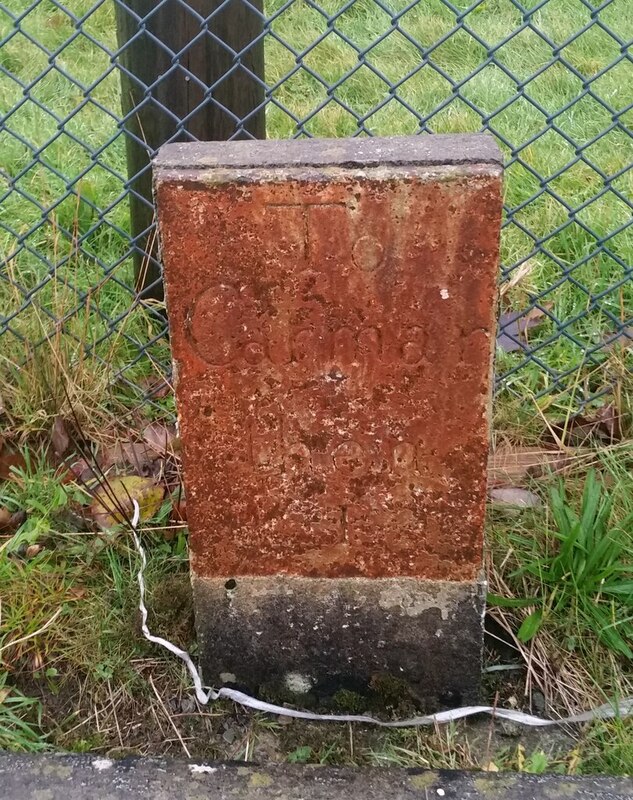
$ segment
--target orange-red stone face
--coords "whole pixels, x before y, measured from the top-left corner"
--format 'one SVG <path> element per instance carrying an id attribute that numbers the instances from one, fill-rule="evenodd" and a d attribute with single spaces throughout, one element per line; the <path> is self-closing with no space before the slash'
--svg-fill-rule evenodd
<path id="1" fill-rule="evenodd" d="M 252 178 L 207 181 L 203 173 L 156 180 L 171 336 L 175 365 L 194 574 L 201 577 L 282 574 L 321 577 L 410 577 L 473 581 L 481 570 L 491 362 L 500 216 L 500 176 L 493 170 L 428 171 L 394 167 L 387 170 L 313 172 L 280 169 Z"/>

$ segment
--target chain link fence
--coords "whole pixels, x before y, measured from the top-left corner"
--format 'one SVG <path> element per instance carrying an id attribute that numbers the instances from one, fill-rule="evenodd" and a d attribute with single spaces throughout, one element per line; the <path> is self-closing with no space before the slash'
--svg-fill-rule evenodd
<path id="1" fill-rule="evenodd" d="M 474 0 L 318 0 L 251 0 L 158 0 L 4 0 L 0 5 L 0 350 L 9 365 L 35 356 L 41 344 L 64 341 L 70 369 L 89 357 L 113 378 L 123 398 L 148 397 L 161 406 L 160 376 L 169 372 L 169 343 L 160 304 L 159 277 L 149 187 L 149 156 L 162 141 L 195 139 L 211 125 L 221 138 L 270 137 L 385 135 L 486 130 L 496 137 L 506 156 L 505 216 L 502 236 L 501 321 L 497 352 L 497 382 L 501 391 L 575 409 L 612 390 L 633 341 L 632 223 L 633 67 L 629 46 L 633 32 L 633 4 L 628 0 Z M 130 226 L 130 201 L 137 223 Z"/>

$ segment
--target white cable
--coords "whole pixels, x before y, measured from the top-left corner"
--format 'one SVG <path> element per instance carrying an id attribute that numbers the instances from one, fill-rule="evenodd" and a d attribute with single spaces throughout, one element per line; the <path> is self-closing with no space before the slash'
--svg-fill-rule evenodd
<path id="1" fill-rule="evenodd" d="M 134 509 L 133 519 L 131 524 L 133 537 L 136 549 L 140 557 L 141 564 L 137 576 L 140 595 L 139 607 L 141 614 L 141 628 L 146 639 L 165 648 L 184 661 L 193 681 L 197 700 L 200 704 L 205 705 L 219 697 L 219 693 L 211 689 L 208 693 L 204 691 L 199 673 L 187 651 L 183 650 L 167 640 L 161 637 L 154 636 L 150 631 L 147 624 L 148 613 L 145 603 L 145 584 L 144 577 L 147 561 L 145 551 L 141 543 L 137 530 L 140 519 L 140 508 L 137 500 L 132 500 Z"/>
<path id="2" fill-rule="evenodd" d="M 319 714 L 292 709 L 259 700 L 237 690 L 225 687 L 205 692 L 200 675 L 188 652 L 161 637 L 153 636 L 147 625 L 148 612 L 145 603 L 145 584 L 144 577 L 147 561 L 137 530 L 140 519 L 140 508 L 137 501 L 133 500 L 134 513 L 131 525 L 133 538 L 141 563 L 137 576 L 140 596 L 139 606 L 142 622 L 142 631 L 146 639 L 167 649 L 184 662 L 192 678 L 198 702 L 202 705 L 221 698 L 229 699 L 245 707 L 271 714 L 314 721 L 341 722 L 355 722 L 393 728 L 441 724 L 477 714 L 485 713 L 501 719 L 532 727 L 558 725 L 629 716 L 633 713 L 633 698 L 627 698 L 615 704 L 605 704 L 586 712 L 554 720 L 541 718 L 518 711 L 488 706 L 469 706 L 398 721 L 383 721 L 367 715 L 351 715 Z"/>

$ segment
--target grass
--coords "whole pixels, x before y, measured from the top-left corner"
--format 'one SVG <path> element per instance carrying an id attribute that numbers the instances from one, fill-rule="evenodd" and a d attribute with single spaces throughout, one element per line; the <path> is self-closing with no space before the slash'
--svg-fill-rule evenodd
<path id="1" fill-rule="evenodd" d="M 41 707 L 37 700 L 26 697 L 19 691 L 6 685 L 7 679 L 7 673 L 0 673 L 0 748 L 21 752 L 35 752 L 47 749 L 45 738 L 39 729 Z M 34 717 L 34 721 L 28 720 Z"/>
<path id="2" fill-rule="evenodd" d="M 593 457 L 598 477 L 584 465 L 566 476 L 564 493 L 560 488 L 558 478 L 545 476 L 532 486 L 545 498 L 544 507 L 523 513 L 520 520 L 493 512 L 489 518 L 488 539 L 490 550 L 489 579 L 492 593 L 504 599 L 498 604 L 494 601 L 488 612 L 526 667 L 524 697 L 540 696 L 545 706 L 569 714 L 632 694 L 631 654 L 627 652 L 631 639 L 630 591 L 609 596 L 601 590 L 612 581 L 623 588 L 633 575 L 633 532 L 631 528 L 631 444 L 625 444 L 598 450 Z M 592 724 L 579 743 L 577 768 L 583 772 L 599 771 L 632 774 L 633 719 Z"/>
<path id="3" fill-rule="evenodd" d="M 585 475 L 585 466 L 580 466 L 575 475 L 566 475 L 564 491 L 558 478 L 542 479 L 537 487 L 545 499 L 544 507 L 527 513 L 519 521 L 493 515 L 490 521 L 490 536 L 503 569 L 503 590 L 498 594 L 518 601 L 505 603 L 519 621 L 515 631 L 518 639 L 527 645 L 545 630 L 571 652 L 587 650 L 586 655 L 599 644 L 617 660 L 630 661 L 631 614 L 625 610 L 629 604 L 633 557 L 633 531 L 631 523 L 631 479 L 629 471 L 632 453 L 630 443 L 626 443 L 596 451 L 594 462 L 600 477 L 591 469 Z M 614 631 L 621 631 L 622 639 L 608 635 Z M 496 581 L 500 574 L 493 568 L 492 574 Z M 576 704 L 585 702 L 579 696 Z"/>
<path id="4" fill-rule="evenodd" d="M 588 8 L 578 0 L 549 0 L 545 4 L 525 3 L 533 12 L 526 27 L 516 6 L 508 0 L 477 1 L 461 23 L 441 0 L 423 0 L 411 9 L 405 0 L 389 0 L 393 18 L 372 0 L 324 0 L 319 8 L 298 0 L 285 7 L 281 0 L 268 0 L 273 35 L 266 39 L 266 79 L 272 90 L 266 117 L 269 137 L 282 138 L 302 133 L 315 136 L 475 131 L 484 125 L 497 136 L 506 155 L 506 222 L 502 237 L 502 259 L 507 276 L 521 269 L 523 277 L 505 296 L 506 305 L 518 311 L 537 299 L 551 306 L 543 323 L 530 338 L 539 361 L 526 358 L 524 353 L 498 353 L 498 373 L 511 373 L 505 388 L 511 413 L 530 417 L 534 409 L 524 400 L 551 388 L 541 405 L 554 416 L 566 410 L 570 391 L 582 399 L 611 385 L 614 377 L 606 368 L 576 371 L 588 354 L 632 316 L 633 288 L 625 265 L 633 261 L 633 233 L 627 201 L 633 191 L 631 110 L 626 111 L 633 69 L 607 28 L 625 40 L 633 35 L 633 8 L 627 0 L 614 0 L 602 7 L 593 26 Z M 128 231 L 124 142 L 118 128 L 119 84 L 107 51 L 116 49 L 112 4 L 70 0 L 66 7 L 83 21 L 78 36 L 72 18 L 49 0 L 43 0 L 21 19 L 18 33 L 9 15 L 0 11 L 0 37 L 15 33 L 0 50 L 0 113 L 9 115 L 0 134 L 0 167 L 5 194 L 0 209 L 0 248 L 9 282 L 0 283 L 0 301 L 7 314 L 2 371 L 9 371 L 31 353 L 31 344 L 51 335 L 63 335 L 70 360 L 78 364 L 86 350 L 96 353 L 93 369 L 85 365 L 86 391 L 108 371 L 123 375 L 123 403 L 145 390 L 148 374 L 169 364 L 168 343 L 158 339 L 161 325 L 134 302 Z M 9 0 L 4 6 L 15 14 L 23 11 L 23 0 Z M 550 42 L 564 46 L 554 59 Z M 60 51 L 51 69 L 47 53 Z M 69 318 L 59 329 L 53 319 Z"/>
<path id="5" fill-rule="evenodd" d="M 217 704 L 200 714 L 179 663 L 144 642 L 137 627 L 136 556 L 126 535 L 97 533 L 76 510 L 86 498 L 51 462 L 50 431 L 55 420 L 75 412 L 74 443 L 94 452 L 118 437 L 138 437 L 147 423 L 174 415 L 171 392 L 139 406 L 139 395 L 164 379 L 170 353 L 159 322 L 134 302 L 128 234 L 124 143 L 118 131 L 119 85 L 107 53 L 93 42 L 116 46 L 111 4 L 68 0 L 67 7 L 83 19 L 83 36 L 57 4 L 43 0 L 20 22 L 20 31 L 0 49 L 0 114 L 10 114 L 0 132 L 0 254 L 5 262 L 0 275 L 3 436 L 24 452 L 24 464 L 0 485 L 0 507 L 28 515 L 17 531 L 0 535 L 0 646 L 0 746 L 30 751 L 48 747 L 116 754 L 189 754 L 206 758 L 253 758 L 312 762 L 633 774 L 633 724 L 628 720 L 595 723 L 555 739 L 509 738 L 488 723 L 394 732 L 282 723 Z M 275 36 L 267 39 L 267 82 L 274 88 L 267 112 L 268 136 L 284 138 L 301 131 L 317 136 L 473 131 L 485 122 L 500 138 L 508 162 L 502 254 L 508 280 L 503 304 L 518 311 L 539 297 L 549 312 L 529 336 L 541 362 L 524 363 L 524 353 L 498 353 L 498 372 L 511 372 L 494 411 L 497 435 L 515 444 L 540 443 L 545 425 L 570 419 L 577 400 L 607 388 L 620 416 L 630 408 L 630 348 L 611 347 L 589 364 L 584 356 L 631 316 L 633 284 L 624 266 L 633 260 L 633 236 L 624 197 L 631 197 L 633 144 L 623 126 L 631 124 L 633 111 L 611 116 L 628 104 L 632 64 L 620 58 L 619 44 L 597 23 L 565 46 L 554 65 L 546 38 L 562 44 L 591 21 L 588 9 L 577 0 L 524 1 L 534 26 L 523 29 L 517 7 L 506 0 L 477 2 L 453 36 L 456 17 L 440 0 L 423 0 L 409 11 L 403 0 L 390 0 L 398 27 L 375 2 L 322 0 L 322 9 L 337 16 L 331 28 L 316 7 L 297 0 L 283 11 L 281 0 L 268 2 Z M 595 612 L 607 606 L 600 580 L 630 580 L 633 453 L 627 440 L 596 449 L 591 458 L 599 483 L 586 483 L 586 458 L 565 474 L 564 490 L 547 474 L 529 486 L 543 498 L 543 507 L 510 517 L 493 509 L 487 526 L 492 590 L 510 602 L 491 609 L 490 667 L 517 661 L 523 668 L 488 674 L 489 700 L 563 713 L 632 693 L 626 611 L 611 630 Z M 152 628 L 184 646 L 195 649 L 184 536 L 164 536 L 164 515 L 145 532 Z M 633 6 L 626 0 L 612 0 L 596 16 L 625 40 L 633 35 Z M 601 566 L 584 570 L 592 536 L 606 543 Z M 0 11 L 0 38 L 14 30 L 10 16 Z M 63 46 L 54 64 L 30 36 L 52 52 Z M 4 8 L 22 13 L 23 0 L 6 0 Z M 556 387 L 549 370 L 570 374 Z M 486 50 L 487 41 L 497 63 L 484 64 Z M 400 82 L 395 98 L 384 79 Z M 287 45 L 304 53 L 301 66 Z M 605 193 L 601 172 L 614 179 Z M 451 81 L 459 83 L 462 100 L 454 96 Z"/>
<path id="6" fill-rule="evenodd" d="M 594 471 L 590 470 L 587 475 L 579 512 L 571 509 L 562 483 L 550 491 L 550 506 L 553 530 L 546 531 L 546 537 L 526 542 L 519 532 L 511 534 L 513 549 L 522 553 L 517 568 L 509 573 L 509 580 L 521 580 L 528 596 L 511 602 L 513 606 L 537 607 L 524 620 L 516 635 L 521 642 L 529 642 L 548 621 L 553 616 L 567 620 L 569 627 L 565 636 L 574 650 L 578 629 L 589 628 L 613 652 L 632 660 L 633 652 L 627 643 L 633 641 L 633 521 L 633 515 L 629 515 L 614 526 L 610 525 L 612 501 L 598 481 Z M 499 604 L 508 603 L 507 598 L 498 597 Z"/>

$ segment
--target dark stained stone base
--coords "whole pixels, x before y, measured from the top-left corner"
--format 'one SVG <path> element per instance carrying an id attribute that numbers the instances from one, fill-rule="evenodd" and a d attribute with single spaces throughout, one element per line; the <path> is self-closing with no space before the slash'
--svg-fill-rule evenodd
<path id="1" fill-rule="evenodd" d="M 330 697 L 343 688 L 364 695 L 378 682 L 392 679 L 405 682 L 422 709 L 428 710 L 479 702 L 485 594 L 483 582 L 451 582 L 410 579 L 315 579 L 290 576 L 278 577 L 240 577 L 235 580 L 199 578 L 194 575 L 193 583 L 199 645 L 205 682 L 215 687 L 227 682 L 249 691 L 298 702 Z"/>

